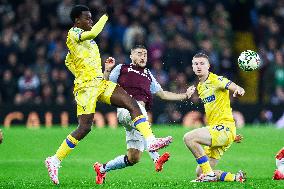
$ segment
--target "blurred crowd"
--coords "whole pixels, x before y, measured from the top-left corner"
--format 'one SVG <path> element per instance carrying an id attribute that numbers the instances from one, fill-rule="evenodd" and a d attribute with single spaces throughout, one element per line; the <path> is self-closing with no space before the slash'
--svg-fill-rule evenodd
<path id="1" fill-rule="evenodd" d="M 65 43 L 68 30 L 72 25 L 69 14 L 74 4 L 84 4 L 89 6 L 95 20 L 103 14 L 106 2 L 113 5 L 114 11 L 102 33 L 96 38 L 103 60 L 112 55 L 118 63 L 129 63 L 129 50 L 136 44 L 144 44 L 148 50 L 148 66 L 163 88 L 175 92 L 184 92 L 189 84 L 197 84 L 192 70 L 191 63 L 192 55 L 201 50 L 209 55 L 214 72 L 225 76 L 233 80 L 238 80 L 238 71 L 233 44 L 235 30 L 233 25 L 230 1 L 204 0 L 117 0 L 113 1 L 91 0 L 27 0 L 23 1 L 9 0 L 0 0 L 0 62 L 0 103 L 10 103 L 18 105 L 25 104 L 44 104 L 49 105 L 54 104 L 63 105 L 74 101 L 72 92 L 73 82 L 73 77 L 64 64 L 65 57 L 67 50 Z M 263 60 L 263 65 L 259 71 L 261 76 L 259 82 L 262 97 L 259 101 L 277 104 L 284 102 L 284 63 L 283 59 L 284 51 L 283 33 L 284 29 L 284 0 L 258 0 L 250 8 L 246 22 L 250 23 L 248 30 L 254 33 L 257 49 Z M 193 100 L 198 101 L 196 95 Z"/>

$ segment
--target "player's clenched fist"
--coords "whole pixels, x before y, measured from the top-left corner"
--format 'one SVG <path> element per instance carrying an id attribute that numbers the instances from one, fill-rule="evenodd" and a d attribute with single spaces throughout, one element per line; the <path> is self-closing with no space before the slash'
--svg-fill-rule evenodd
<path id="1" fill-rule="evenodd" d="M 233 97 L 235 97 L 239 95 L 239 96 L 243 96 L 245 94 L 245 90 L 241 87 L 237 86 L 237 87 L 233 94 Z"/>
<path id="2" fill-rule="evenodd" d="M 105 70 L 110 72 L 115 65 L 115 59 L 112 57 L 110 57 L 106 59 L 105 64 Z"/>
<path id="3" fill-rule="evenodd" d="M 3 139 L 3 134 L 1 128 L 0 130 L 0 145 L 2 143 Z"/>
<path id="4" fill-rule="evenodd" d="M 243 139 L 243 136 L 239 134 L 237 134 L 234 140 L 234 142 L 239 143 L 241 143 Z"/>
<path id="5" fill-rule="evenodd" d="M 195 85 L 194 87 L 193 85 L 189 87 L 186 92 L 187 96 L 187 99 L 189 99 L 195 91 L 196 87 L 195 89 Z"/>

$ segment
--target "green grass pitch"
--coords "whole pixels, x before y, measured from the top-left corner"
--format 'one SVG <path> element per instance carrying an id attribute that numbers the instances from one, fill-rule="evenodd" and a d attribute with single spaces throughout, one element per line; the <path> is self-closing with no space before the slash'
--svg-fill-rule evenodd
<path id="1" fill-rule="evenodd" d="M 4 143 L 0 145 L 0 188 L 113 188 L 137 188 L 141 189 L 148 188 L 238 188 L 284 188 L 284 181 L 275 181 L 271 180 L 275 165 L 274 155 L 280 148 L 284 146 L 284 130 L 278 130 L 271 127 L 247 127 L 237 131 L 244 136 L 244 141 L 240 144 L 234 144 L 225 154 L 217 167 L 219 169 L 235 172 L 241 169 L 247 172 L 248 178 L 247 183 L 230 183 L 226 182 L 206 183 L 190 183 L 190 180 L 195 179 L 195 171 L 196 163 L 190 152 L 186 149 L 182 139 L 188 129 L 176 126 L 153 126 L 155 133 L 160 136 L 173 135 L 174 141 L 170 146 L 160 152 L 169 151 L 171 154 L 171 160 L 164 166 L 164 170 L 160 173 L 154 172 L 154 166 L 147 153 L 144 153 L 140 163 L 134 166 L 108 173 L 106 183 L 101 186 L 95 185 L 95 174 L 92 168 L 93 163 L 97 161 L 102 162 L 109 160 L 118 155 L 125 154 L 126 150 L 125 139 L 125 133 L 122 128 L 116 129 L 105 128 L 101 129 L 95 128 L 77 147 L 68 158 L 63 161 L 62 166 L 59 171 L 60 186 L 54 186 L 49 179 L 44 163 L 44 159 L 55 152 L 63 140 L 75 127 L 65 128 L 54 127 L 52 128 L 30 129 L 23 127 L 13 127 L 9 129 L 3 129 L 4 133 Z"/>

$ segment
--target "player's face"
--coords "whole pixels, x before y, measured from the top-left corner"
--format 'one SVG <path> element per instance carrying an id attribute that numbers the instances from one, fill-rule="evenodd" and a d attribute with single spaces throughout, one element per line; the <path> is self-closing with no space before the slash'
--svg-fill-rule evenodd
<path id="1" fill-rule="evenodd" d="M 82 13 L 78 20 L 78 26 L 82 29 L 86 31 L 90 31 L 93 25 L 92 16 L 90 12 L 91 11 L 82 11 Z"/>
<path id="2" fill-rule="evenodd" d="M 198 76 L 204 76 L 208 74 L 209 73 L 209 69 L 210 65 L 208 59 L 201 57 L 197 57 L 199 58 L 193 58 L 192 62 L 192 66 L 194 73 Z"/>
<path id="3" fill-rule="evenodd" d="M 131 53 L 130 57 L 133 63 L 138 66 L 141 67 L 145 67 L 147 62 L 147 51 L 146 49 L 138 48 L 139 49 L 135 49 L 131 51 Z"/>

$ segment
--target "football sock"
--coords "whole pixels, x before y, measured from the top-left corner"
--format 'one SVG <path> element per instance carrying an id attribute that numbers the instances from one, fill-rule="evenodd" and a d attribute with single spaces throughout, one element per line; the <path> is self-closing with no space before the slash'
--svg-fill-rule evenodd
<path id="1" fill-rule="evenodd" d="M 55 155 L 61 162 L 75 147 L 78 143 L 79 141 L 69 134 L 65 140 L 63 141 L 61 145 L 58 149 Z"/>
<path id="2" fill-rule="evenodd" d="M 213 175 L 214 173 L 212 170 L 212 169 L 209 163 L 208 159 L 209 158 L 205 155 L 201 157 L 196 159 L 197 163 L 198 163 L 202 170 L 203 174 L 208 175 Z"/>
<path id="3" fill-rule="evenodd" d="M 159 158 L 160 156 L 158 152 L 154 151 L 152 152 L 148 152 L 151 158 L 154 162 L 155 164 L 156 162 Z"/>
<path id="4" fill-rule="evenodd" d="M 131 163 L 130 163 L 128 159 L 128 156 L 126 155 L 121 155 L 110 161 L 105 164 L 104 163 L 102 167 L 101 165 L 100 172 L 102 173 L 109 172 L 107 171 L 113 170 L 120 169 L 130 166 L 135 165 Z"/>
<path id="5" fill-rule="evenodd" d="M 229 172 L 223 172 L 220 177 L 220 181 L 229 181 L 230 182 L 235 181 L 235 174 L 233 174 Z"/>
<path id="6" fill-rule="evenodd" d="M 133 120 L 133 124 L 135 128 L 136 127 L 144 137 L 147 141 L 147 139 L 151 139 L 155 138 L 153 134 L 152 130 L 149 123 L 144 115 L 141 115 L 137 117 Z"/>

